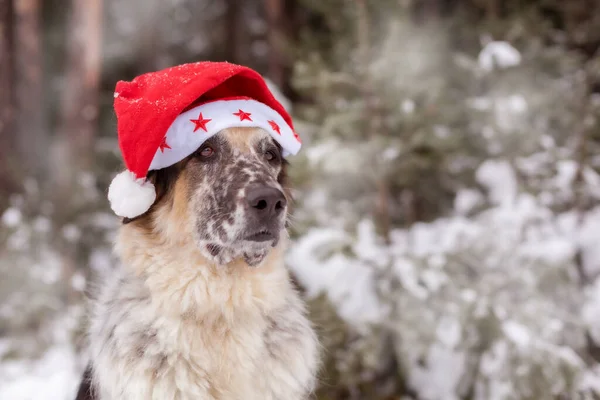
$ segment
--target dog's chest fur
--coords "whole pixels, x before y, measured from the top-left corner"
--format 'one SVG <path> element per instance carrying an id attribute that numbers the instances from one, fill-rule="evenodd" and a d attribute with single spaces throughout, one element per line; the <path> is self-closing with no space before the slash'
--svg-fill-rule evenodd
<path id="1" fill-rule="evenodd" d="M 193 399 L 198 400 L 268 399 L 295 400 L 307 399 L 314 385 L 317 366 L 317 339 L 305 315 L 304 306 L 291 284 L 287 272 L 281 264 L 281 249 L 275 249 L 262 266 L 254 269 L 241 265 L 218 267 L 203 264 L 194 252 L 179 248 L 175 254 L 165 252 L 167 245 L 158 244 L 154 247 L 134 246 L 136 239 L 134 234 L 121 254 L 125 264 L 103 284 L 94 307 L 90 333 L 94 394 L 101 400 Z"/>

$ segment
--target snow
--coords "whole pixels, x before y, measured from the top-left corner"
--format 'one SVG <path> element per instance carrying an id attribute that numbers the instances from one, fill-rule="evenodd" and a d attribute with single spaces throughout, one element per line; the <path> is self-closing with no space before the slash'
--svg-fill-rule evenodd
<path id="1" fill-rule="evenodd" d="M 600 238 L 600 213 L 600 207 L 596 207 L 588 212 L 584 217 L 582 223 L 575 225 L 574 229 L 575 233 L 575 246 L 582 251 L 581 258 L 582 265 L 587 275 L 593 277 L 600 274 L 600 247 L 598 244 L 598 238 Z M 564 216 L 570 216 L 573 221 L 578 218 L 574 215 L 567 214 Z"/>
<path id="2" fill-rule="evenodd" d="M 70 242 L 74 242 L 78 241 L 81 236 L 81 233 L 80 229 L 76 226 L 72 224 L 67 224 L 69 225 L 64 226 L 62 230 L 63 237 L 68 241 Z"/>
<path id="3" fill-rule="evenodd" d="M 591 287 L 581 292 L 575 274 L 574 259 L 579 250 L 586 270 L 600 271 L 600 252 L 597 245 L 600 234 L 600 206 L 586 211 L 580 218 L 571 210 L 556 214 L 531 194 L 519 190 L 513 166 L 506 159 L 485 160 L 476 171 L 477 182 L 487 190 L 485 195 L 470 187 L 458 192 L 453 216 L 392 230 L 390 246 L 383 245 L 372 224 L 363 219 L 356 226 L 356 236 L 341 227 L 312 228 L 293 245 L 287 260 L 310 297 L 324 293 L 337 308 L 341 317 L 352 326 L 363 329 L 371 324 L 393 326 L 399 333 L 400 352 L 407 367 L 411 387 L 416 388 L 420 398 L 431 400 L 460 399 L 460 389 L 473 370 L 472 358 L 481 350 L 473 339 L 490 334 L 490 344 L 480 356 L 480 375 L 475 384 L 475 400 L 509 400 L 516 391 L 537 390 L 532 376 L 537 370 L 552 377 L 548 391 L 558 394 L 574 388 L 579 392 L 600 383 L 599 371 L 591 372 L 575 350 L 581 347 L 584 328 L 600 341 L 600 279 Z M 499 328 L 482 328 L 481 320 Z M 392 292 L 390 288 L 394 282 L 401 287 Z M 581 306 L 582 315 L 573 314 Z M 488 202 L 487 208 L 475 209 Z"/>
<path id="4" fill-rule="evenodd" d="M 341 231 L 333 229 L 321 229 L 310 231 L 299 240 L 290 251 L 288 258 L 290 267 L 300 281 L 307 283 L 308 295 L 313 297 L 323 291 L 327 292 L 330 299 L 339 308 L 340 316 L 356 321 L 359 325 L 377 321 L 380 317 L 381 309 L 375 292 L 374 277 L 374 270 L 350 257 L 335 251 L 350 244 L 350 238 Z M 365 254 L 369 254 L 369 248 L 364 248 Z M 365 234 L 370 236 L 370 231 Z"/>
<path id="5" fill-rule="evenodd" d="M 461 334 L 462 327 L 459 321 L 453 318 L 447 317 L 442 318 L 436 330 L 436 335 L 439 342 L 449 348 L 454 348 L 459 345 L 462 338 L 462 332 Z"/>
<path id="6" fill-rule="evenodd" d="M 527 101 L 526 100 L 523 96 L 519 95 L 512 95 L 508 97 L 509 101 L 509 106 L 511 110 L 512 111 L 518 113 L 523 113 L 527 111 L 528 107 Z"/>
<path id="7" fill-rule="evenodd" d="M 391 161 L 397 159 L 400 154 L 400 152 L 398 149 L 394 148 L 387 148 L 382 154 L 382 158 L 388 161 Z"/>
<path id="8" fill-rule="evenodd" d="M 597 323 L 600 321 L 600 280 L 597 280 L 590 288 L 586 288 L 585 295 L 587 300 L 582 310 L 582 317 L 592 337 L 596 342 L 600 342 L 600 324 Z"/>
<path id="9" fill-rule="evenodd" d="M 463 189 L 458 191 L 455 197 L 454 204 L 454 209 L 458 215 L 466 215 L 474 209 L 477 205 L 481 204 L 483 200 L 483 195 L 479 191 L 472 189 Z"/>
<path id="10" fill-rule="evenodd" d="M 7 357 L 11 349 L 16 350 L 15 341 L 0 341 L 0 399 L 5 400 L 71 400 L 75 398 L 75 394 L 83 372 L 83 364 L 72 343 L 71 334 L 76 327 L 84 309 L 79 306 L 74 306 L 67 309 L 57 317 L 42 325 L 40 333 L 44 340 L 50 342 L 50 346 L 43 351 L 38 357 L 30 358 Z M 27 337 L 21 337 L 20 340 L 32 339 Z"/>
<path id="11" fill-rule="evenodd" d="M 70 400 L 74 399 L 81 375 L 74 349 L 67 345 L 58 345 L 50 348 L 37 360 L 23 360 L 3 361 L 0 365 L 0 399 L 7 400 Z"/>
<path id="12" fill-rule="evenodd" d="M 16 208 L 8 208 L 2 215 L 2 223 L 6 226 L 10 228 L 12 228 L 16 227 L 21 223 L 22 217 L 20 210 Z"/>
<path id="13" fill-rule="evenodd" d="M 78 272 L 73 275 L 71 279 L 71 285 L 75 290 L 80 291 L 84 291 L 86 287 L 86 281 L 85 276 L 81 273 Z"/>
<path id="14" fill-rule="evenodd" d="M 590 368 L 590 370 L 586 371 L 581 378 L 579 384 L 580 387 L 585 390 L 589 390 L 595 393 L 600 393 L 600 365 L 595 365 Z M 591 395 L 590 398 L 594 398 Z"/>
<path id="15" fill-rule="evenodd" d="M 411 114 L 414 112 L 415 108 L 415 104 L 413 100 L 409 99 L 405 99 L 401 104 L 402 110 L 405 114 Z"/>
<path id="16" fill-rule="evenodd" d="M 394 262 L 394 271 L 397 275 L 404 289 L 416 298 L 425 299 L 429 296 L 429 291 L 425 287 L 420 284 L 414 263 L 407 259 L 399 258 Z"/>
<path id="17" fill-rule="evenodd" d="M 500 400 L 509 399 L 511 395 L 515 390 L 510 382 L 507 382 L 505 377 L 502 376 L 502 367 L 508 356 L 509 350 L 507 342 L 497 342 L 492 345 L 491 351 L 484 353 L 480 362 L 480 372 L 485 378 L 495 377 L 495 379 L 489 379 L 486 386 L 482 385 L 477 386 L 476 398 L 491 400 Z"/>
<path id="18" fill-rule="evenodd" d="M 523 325 L 513 321 L 505 321 L 502 326 L 503 330 L 507 337 L 517 345 L 521 347 L 526 348 L 530 345 L 531 339 L 531 335 L 527 328 Z"/>
<path id="19" fill-rule="evenodd" d="M 486 71 L 493 71 L 496 67 L 501 68 L 506 68 L 516 66 L 521 63 L 521 53 L 509 43 L 504 41 L 491 41 L 485 45 L 479 54 L 478 58 L 479 66 Z"/>
<path id="20" fill-rule="evenodd" d="M 486 160 L 479 168 L 476 173 L 476 178 L 479 183 L 487 188 L 489 192 L 489 197 L 493 204 L 506 207 L 511 205 L 515 199 L 517 191 L 517 183 L 516 176 L 513 169 L 506 160 Z"/>
<path id="21" fill-rule="evenodd" d="M 411 370 L 410 382 L 412 386 L 420 388 L 419 394 L 419 398 L 425 400 L 460 400 L 459 396 L 455 394 L 464 371 L 465 355 L 458 351 L 453 350 L 441 344 L 437 343 L 433 345 L 428 353 L 423 367 L 415 363 Z"/>

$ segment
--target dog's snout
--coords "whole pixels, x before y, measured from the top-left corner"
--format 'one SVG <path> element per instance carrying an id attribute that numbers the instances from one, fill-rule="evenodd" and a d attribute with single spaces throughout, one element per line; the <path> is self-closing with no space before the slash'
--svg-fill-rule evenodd
<path id="1" fill-rule="evenodd" d="M 254 213 L 262 219 L 270 219 L 276 217 L 283 211 L 287 204 L 286 199 L 282 191 L 276 188 L 268 186 L 256 186 L 248 189 L 246 197 L 249 206 L 253 213 Z"/>

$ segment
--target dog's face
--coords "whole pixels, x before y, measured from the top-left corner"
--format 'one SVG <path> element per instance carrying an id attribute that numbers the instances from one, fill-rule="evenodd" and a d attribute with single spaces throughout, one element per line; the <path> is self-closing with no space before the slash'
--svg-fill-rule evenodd
<path id="1" fill-rule="evenodd" d="M 175 166 L 156 172 L 154 178 L 157 189 L 166 193 L 159 193 L 158 203 L 183 202 L 176 207 L 184 207 L 187 221 L 181 221 L 191 228 L 182 231 L 192 232 L 193 240 L 205 257 L 223 265 L 242 256 L 248 264 L 253 266 L 259 264 L 278 242 L 285 229 L 288 206 L 287 192 L 284 188 L 285 164 L 280 147 L 267 132 L 259 128 L 231 128 L 222 131 L 209 139 L 193 154 Z M 185 190 L 185 196 L 175 196 L 171 191 Z"/>

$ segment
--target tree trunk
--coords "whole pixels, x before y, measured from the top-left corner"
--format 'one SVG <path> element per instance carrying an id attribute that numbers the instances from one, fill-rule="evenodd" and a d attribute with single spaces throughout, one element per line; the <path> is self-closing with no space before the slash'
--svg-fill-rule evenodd
<path id="1" fill-rule="evenodd" d="M 40 22 L 40 0 L 14 0 L 14 22 L 15 26 L 14 51 L 15 74 L 15 92 L 16 114 L 14 135 L 16 139 L 21 171 L 41 182 L 45 177 L 48 143 L 48 132 L 44 128 L 42 65 Z"/>
<path id="2" fill-rule="evenodd" d="M 72 5 L 67 53 L 66 75 L 63 91 L 59 133 L 68 143 L 75 167 L 79 169 L 89 169 L 93 158 L 93 143 L 96 132 L 96 124 L 98 113 L 98 88 L 100 76 L 101 56 L 101 30 L 102 0 L 91 0 L 83 1 L 73 0 Z"/>
<path id="3" fill-rule="evenodd" d="M 279 88 L 283 88 L 285 84 L 285 57 L 283 56 L 284 34 L 282 21 L 283 17 L 284 5 L 282 0 L 265 0 L 265 4 L 268 26 L 268 30 L 267 37 L 269 45 L 268 64 L 268 76 Z"/>
<path id="4" fill-rule="evenodd" d="M 496 21 L 500 16 L 500 5 L 498 0 L 488 0 L 486 6 L 486 12 L 488 20 L 492 21 Z"/>
<path id="5" fill-rule="evenodd" d="M 425 21 L 428 23 L 435 22 L 439 20 L 441 13 L 441 8 L 440 4 L 441 0 L 427 0 L 425 3 Z"/>
<path id="6" fill-rule="evenodd" d="M 86 199 L 75 196 L 80 192 L 79 179 L 81 173 L 90 172 L 94 162 L 94 143 L 97 131 L 97 120 L 99 112 L 98 95 L 100 77 L 101 55 L 102 0 L 72 0 L 67 31 L 66 72 L 61 94 L 61 106 L 56 139 L 54 143 L 52 156 L 53 200 L 56 205 L 55 220 L 59 225 L 72 221 L 74 217 L 73 212 L 79 210 Z M 62 281 L 67 283 L 65 292 L 66 302 L 71 303 L 78 301 L 81 294 L 73 290 L 70 284 L 73 275 L 77 272 L 76 247 L 60 237 L 58 246 L 62 259 Z"/>
<path id="7" fill-rule="evenodd" d="M 439 20 L 441 13 L 442 8 L 441 3 L 440 5 L 441 0 L 421 0 L 423 1 L 412 2 L 412 14 L 415 22 L 422 24 L 428 24 L 435 23 Z"/>
<path id="8" fill-rule="evenodd" d="M 102 0 L 89 0 L 85 2 L 74 0 L 72 4 L 68 34 L 66 73 L 62 93 L 58 132 L 54 145 L 53 160 L 53 177 L 56 188 L 57 200 L 62 201 L 61 196 L 70 195 L 78 173 L 82 171 L 89 171 L 93 165 L 94 153 L 93 146 L 97 128 L 98 106 L 98 89 L 100 76 L 101 56 L 100 58 L 101 46 Z"/>
<path id="9" fill-rule="evenodd" d="M 7 204 L 8 195 L 17 190 L 16 178 L 14 167 L 15 160 L 14 137 L 15 137 L 14 126 L 15 104 L 14 93 L 13 34 L 13 7 L 12 0 L 0 0 L 0 212 Z"/>
<path id="10" fill-rule="evenodd" d="M 243 49 L 243 33 L 244 23 L 242 14 L 243 8 L 243 0 L 227 0 L 227 6 L 226 21 L 227 25 L 226 36 L 226 57 L 229 62 L 244 64 L 245 56 Z"/>

